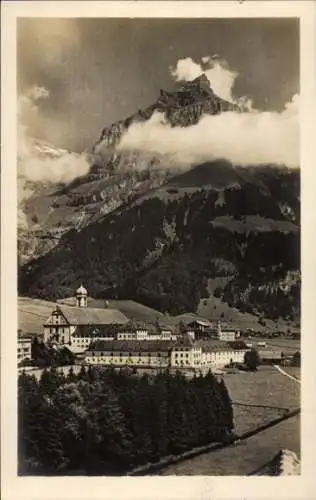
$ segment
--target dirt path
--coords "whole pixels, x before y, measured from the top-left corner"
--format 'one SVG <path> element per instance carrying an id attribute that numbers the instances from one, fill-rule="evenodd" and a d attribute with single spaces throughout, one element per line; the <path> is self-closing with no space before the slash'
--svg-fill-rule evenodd
<path id="1" fill-rule="evenodd" d="M 297 378 L 289 374 L 277 365 L 273 365 L 274 367 L 275 368 L 282 374 L 293 380 L 299 384 L 301 384 L 301 381 Z"/>

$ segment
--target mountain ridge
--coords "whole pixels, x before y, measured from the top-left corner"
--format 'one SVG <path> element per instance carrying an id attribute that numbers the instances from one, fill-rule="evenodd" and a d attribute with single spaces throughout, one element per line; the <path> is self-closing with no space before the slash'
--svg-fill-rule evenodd
<path id="1" fill-rule="evenodd" d="M 96 298 L 132 299 L 165 313 L 177 314 L 195 312 L 201 299 L 209 296 L 207 281 L 222 276 L 229 277 L 228 283 L 215 293 L 232 307 L 268 318 L 285 318 L 289 321 L 297 321 L 299 317 L 300 267 L 299 257 L 300 227 L 300 171 L 268 165 L 243 167 L 221 160 L 192 165 L 190 169 L 171 170 L 164 163 L 164 159 L 140 153 L 123 153 L 115 150 L 122 134 L 134 122 L 150 119 L 154 112 L 163 112 L 171 126 L 185 127 L 197 122 L 203 113 L 216 114 L 237 109 L 236 105 L 222 100 L 213 93 L 205 76 L 177 88 L 176 92 L 161 91 L 156 103 L 124 120 L 104 129 L 94 147 L 95 159 L 86 175 L 61 188 L 50 196 L 49 204 L 54 195 L 56 206 L 49 220 L 43 222 L 52 229 L 62 221 L 69 224 L 56 243 L 43 254 L 31 256 L 19 270 L 19 291 L 35 297 L 55 299 L 67 295 L 79 281 L 84 281 Z M 103 147 L 103 157 L 96 158 Z M 238 112 L 247 111 L 239 107 Z"/>

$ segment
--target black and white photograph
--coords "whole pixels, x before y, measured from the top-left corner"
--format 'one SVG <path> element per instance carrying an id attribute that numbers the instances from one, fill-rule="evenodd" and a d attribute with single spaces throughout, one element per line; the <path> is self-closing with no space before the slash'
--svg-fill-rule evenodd
<path id="1" fill-rule="evenodd" d="M 301 476 L 301 276 L 300 19 L 296 17 L 120 17 L 70 17 L 17 17 L 16 22 L 16 180 L 17 318 L 16 347 L 17 397 L 17 473 L 18 477 L 238 476 Z"/>

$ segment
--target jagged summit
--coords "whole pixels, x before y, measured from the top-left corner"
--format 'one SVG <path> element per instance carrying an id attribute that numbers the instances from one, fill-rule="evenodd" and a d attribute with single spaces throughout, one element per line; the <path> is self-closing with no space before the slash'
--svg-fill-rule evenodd
<path id="1" fill-rule="evenodd" d="M 227 101 L 217 96 L 212 90 L 210 81 L 204 73 L 194 80 L 183 83 L 172 90 L 167 90 L 161 89 L 156 102 L 146 108 L 138 110 L 136 113 L 125 119 L 111 125 L 103 129 L 100 137 L 93 150 L 98 152 L 100 143 L 107 148 L 116 145 L 124 131 L 136 122 L 149 120 L 155 112 L 159 112 L 164 114 L 166 119 L 171 126 L 186 127 L 198 123 L 202 115 L 214 115 L 229 111 L 235 111 L 240 112 L 245 111 L 237 105 Z"/>
<path id="2" fill-rule="evenodd" d="M 213 91 L 209 80 L 204 73 L 193 80 L 177 85 L 174 91 L 169 91 L 161 89 L 159 97 L 156 103 L 156 105 L 170 108 L 179 107 L 179 108 L 197 104 L 209 100 L 213 101 L 216 100 L 219 102 L 223 100 L 216 96 Z M 215 112 L 217 108 L 221 109 L 221 105 L 214 107 Z"/>
<path id="3" fill-rule="evenodd" d="M 206 90 L 207 91 L 211 94 L 213 94 L 213 90 L 212 89 L 210 80 L 208 78 L 205 73 L 202 73 L 202 74 L 193 80 L 182 83 L 180 88 L 183 90 L 192 89 Z"/>

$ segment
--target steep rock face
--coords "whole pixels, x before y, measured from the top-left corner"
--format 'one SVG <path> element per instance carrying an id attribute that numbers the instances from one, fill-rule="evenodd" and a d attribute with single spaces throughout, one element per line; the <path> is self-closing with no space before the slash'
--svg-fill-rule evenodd
<path id="1" fill-rule="evenodd" d="M 130 152 L 119 152 L 116 148 L 123 133 L 132 123 L 147 120 L 156 112 L 162 112 L 171 125 L 184 127 L 197 123 L 202 114 L 214 114 L 238 108 L 234 105 L 218 98 L 213 92 L 206 76 L 203 75 L 195 80 L 186 84 L 172 92 L 162 90 L 156 102 L 152 105 L 119 122 L 113 124 L 103 130 L 88 160 L 90 165 L 88 172 L 78 172 L 78 176 L 71 182 L 56 183 L 38 181 L 32 183 L 31 194 L 21 203 L 20 224 L 18 239 L 19 262 L 20 266 L 32 259 L 45 254 L 59 243 L 61 237 L 73 228 L 79 230 L 144 193 L 160 186 L 172 176 L 164 157 L 155 157 L 149 154 Z M 76 158 L 75 154 L 35 139 L 31 146 L 37 161 L 43 161 L 43 168 L 47 168 L 47 159 L 59 159 L 68 155 L 71 159 Z M 173 174 L 177 171 L 173 168 Z"/>

